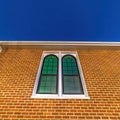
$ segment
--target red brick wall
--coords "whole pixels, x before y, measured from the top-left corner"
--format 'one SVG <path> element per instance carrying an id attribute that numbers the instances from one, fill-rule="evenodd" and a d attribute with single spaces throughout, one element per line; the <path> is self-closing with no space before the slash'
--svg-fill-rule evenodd
<path id="1" fill-rule="evenodd" d="M 77 50 L 79 55 L 84 74 L 88 92 L 90 97 L 90 100 L 80 99 L 35 99 L 31 98 L 32 93 L 40 59 L 42 54 L 42 50 L 38 49 L 7 49 L 0 53 L 0 119 L 12 120 L 25 119 L 53 119 L 81 119 L 120 119 L 120 50 Z"/>

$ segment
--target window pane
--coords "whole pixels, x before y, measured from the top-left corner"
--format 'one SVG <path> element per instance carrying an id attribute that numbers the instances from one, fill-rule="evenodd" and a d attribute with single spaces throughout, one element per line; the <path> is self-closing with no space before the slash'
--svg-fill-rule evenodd
<path id="1" fill-rule="evenodd" d="M 43 62 L 43 64 L 41 74 L 39 83 L 38 90 L 37 92 L 43 94 L 56 94 L 57 92 L 57 85 L 58 71 L 58 58 L 54 55 L 48 55 L 50 56 L 46 56 Z"/>
<path id="2" fill-rule="evenodd" d="M 64 76 L 63 80 L 64 78 L 64 93 L 68 94 L 66 93 L 71 94 L 75 94 L 73 93 L 78 94 L 82 93 L 82 89 L 81 88 L 83 87 L 80 87 L 80 83 L 79 76 Z"/>
<path id="3" fill-rule="evenodd" d="M 57 74 L 57 71 L 58 67 L 57 69 L 58 63 L 58 61 L 56 56 L 50 55 L 51 56 L 47 56 L 44 61 L 42 70 L 42 74 Z"/>
<path id="4" fill-rule="evenodd" d="M 41 76 L 40 87 L 39 85 L 38 93 L 51 94 L 51 93 L 55 94 L 56 92 L 56 88 L 57 80 L 56 76 Z"/>
<path id="5" fill-rule="evenodd" d="M 62 64 L 63 62 L 63 74 L 71 74 L 78 75 L 78 71 L 76 62 L 74 57 L 70 56 L 65 56 L 63 59 Z"/>
<path id="6" fill-rule="evenodd" d="M 63 93 L 66 94 L 83 94 L 83 90 L 79 75 L 78 67 L 77 65 L 76 58 L 70 55 L 67 55 L 63 57 L 62 61 L 62 65 L 63 79 Z"/>

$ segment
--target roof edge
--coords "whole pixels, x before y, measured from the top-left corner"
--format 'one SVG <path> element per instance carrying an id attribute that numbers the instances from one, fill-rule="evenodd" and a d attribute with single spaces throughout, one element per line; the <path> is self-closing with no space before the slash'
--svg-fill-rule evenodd
<path id="1" fill-rule="evenodd" d="M 0 41 L 0 45 L 38 45 L 36 46 L 41 45 L 49 45 L 56 46 L 56 45 L 60 46 L 64 45 L 69 46 L 69 45 L 76 46 L 120 46 L 120 42 L 88 42 L 80 41 L 82 42 L 74 41 L 75 42 L 71 41 Z"/>

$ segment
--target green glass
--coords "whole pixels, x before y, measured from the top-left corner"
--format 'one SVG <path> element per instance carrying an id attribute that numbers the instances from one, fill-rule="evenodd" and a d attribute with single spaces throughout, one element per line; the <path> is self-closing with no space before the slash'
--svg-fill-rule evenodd
<path id="1" fill-rule="evenodd" d="M 40 85 L 38 91 L 38 93 L 50 94 L 53 93 L 53 94 L 57 92 L 56 91 L 57 80 L 56 76 L 41 76 Z"/>
<path id="2" fill-rule="evenodd" d="M 82 86 L 80 80 L 79 73 L 76 60 L 73 56 L 69 55 L 67 55 L 63 57 L 62 61 L 63 75 L 63 93 L 66 94 L 82 94 L 83 92 Z"/>
<path id="3" fill-rule="evenodd" d="M 64 76 L 63 80 L 64 78 L 64 87 L 63 85 L 64 89 L 64 93 L 67 94 L 81 94 L 83 92 L 81 88 L 82 88 L 80 84 L 79 76 Z"/>
<path id="4" fill-rule="evenodd" d="M 38 93 L 45 94 L 56 94 L 57 92 L 57 83 L 58 69 L 58 59 L 57 57 L 53 55 L 48 55 L 50 56 L 45 57 L 42 68 L 40 79 L 38 91 Z"/>
<path id="5" fill-rule="evenodd" d="M 47 56 L 44 61 L 42 70 L 42 74 L 57 74 L 57 71 L 58 67 L 57 69 L 58 63 L 58 61 L 56 56 Z"/>
<path id="6" fill-rule="evenodd" d="M 62 63 L 63 65 L 63 74 L 79 74 L 77 67 L 76 61 L 74 57 L 72 56 L 65 56 L 63 59 Z"/>

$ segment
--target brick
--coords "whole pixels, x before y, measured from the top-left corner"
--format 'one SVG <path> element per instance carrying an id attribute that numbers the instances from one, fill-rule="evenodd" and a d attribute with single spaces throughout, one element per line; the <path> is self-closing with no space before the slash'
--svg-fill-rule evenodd
<path id="1" fill-rule="evenodd" d="M 84 75 L 87 88 L 90 98 L 89 100 L 79 99 L 32 99 L 31 97 L 34 85 L 39 64 L 41 56 L 43 51 L 48 49 L 39 48 L 39 49 L 10 49 L 5 50 L 4 48 L 0 54 L 0 119 L 11 119 L 15 120 L 20 119 L 26 120 L 25 119 L 37 120 L 42 119 L 48 120 L 51 119 L 72 119 L 82 119 L 111 119 L 120 119 L 120 81 L 119 83 L 120 77 L 120 49 L 102 49 L 104 50 L 92 49 L 89 50 L 85 49 L 74 49 L 74 51 L 77 51 L 79 56 Z M 65 50 L 61 49 L 63 51 Z"/>

